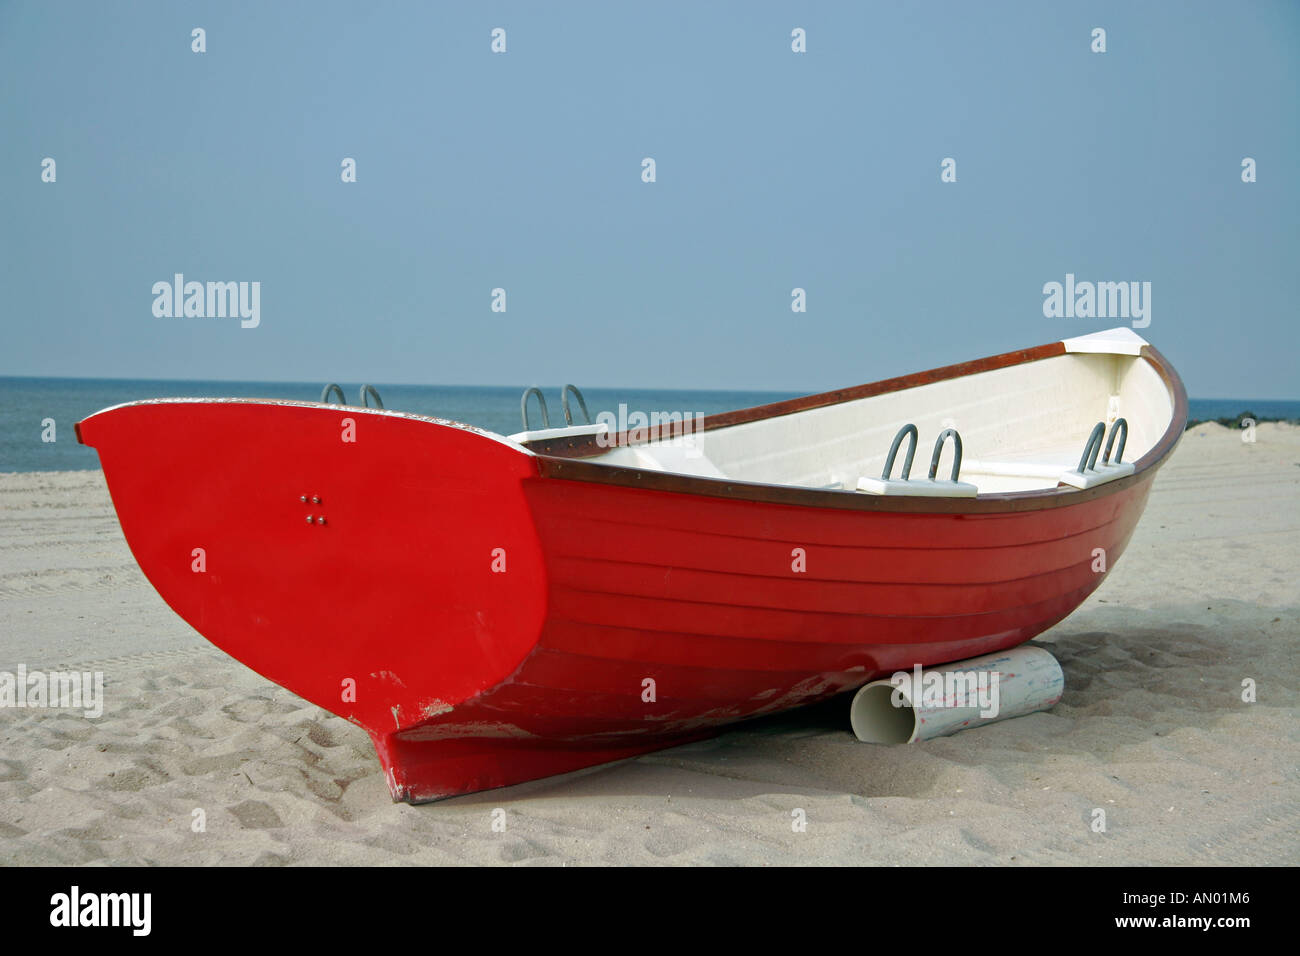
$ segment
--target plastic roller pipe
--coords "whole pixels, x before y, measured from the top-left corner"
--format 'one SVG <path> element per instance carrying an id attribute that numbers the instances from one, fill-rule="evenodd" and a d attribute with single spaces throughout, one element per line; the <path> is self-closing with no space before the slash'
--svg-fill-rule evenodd
<path id="1" fill-rule="evenodd" d="M 1022 647 L 926 669 L 917 666 L 910 672 L 899 672 L 886 679 L 872 682 L 859 689 L 850 706 L 850 721 L 855 736 L 864 742 L 890 744 L 908 743 L 952 734 L 964 729 L 1048 709 L 1059 701 L 1065 685 L 1060 665 L 1052 655 L 1039 647 Z"/>

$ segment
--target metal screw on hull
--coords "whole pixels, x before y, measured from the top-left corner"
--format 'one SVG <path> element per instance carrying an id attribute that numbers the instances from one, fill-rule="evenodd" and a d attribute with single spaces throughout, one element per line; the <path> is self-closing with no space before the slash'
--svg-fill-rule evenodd
<path id="1" fill-rule="evenodd" d="M 320 504 L 322 499 L 318 496 L 313 496 L 311 500 L 313 504 Z"/>
<path id="2" fill-rule="evenodd" d="M 305 495 L 301 495 L 303 496 L 300 496 L 300 502 L 305 503 L 306 503 L 308 499 Z"/>
<path id="3" fill-rule="evenodd" d="M 309 514 L 306 518 L 306 522 L 309 524 L 313 524 L 313 516 Z"/>
<path id="4" fill-rule="evenodd" d="M 324 516 L 320 516 L 317 520 L 318 525 L 326 525 L 326 520 Z"/>

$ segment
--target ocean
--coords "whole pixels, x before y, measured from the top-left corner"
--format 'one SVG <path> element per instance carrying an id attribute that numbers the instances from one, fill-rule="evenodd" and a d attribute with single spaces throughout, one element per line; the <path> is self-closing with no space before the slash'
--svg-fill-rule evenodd
<path id="1" fill-rule="evenodd" d="M 285 383 L 0 377 L 0 472 L 55 471 L 99 468 L 96 451 L 77 443 L 73 424 L 95 411 L 121 403 L 150 398 L 180 397 L 253 397 L 314 401 L 320 399 L 320 384 Z M 375 383 L 386 408 L 455 420 L 507 435 L 521 430 L 519 403 L 522 388 L 499 386 L 442 386 L 386 385 Z M 617 413 L 620 402 L 630 410 L 712 414 L 790 398 L 799 393 L 755 391 L 665 390 L 591 388 L 582 390 L 593 418 L 602 411 Z M 1229 418 L 1249 410 L 1262 420 L 1273 418 L 1300 419 L 1300 401 L 1237 399 L 1190 399 L 1189 407 L 1191 419 Z M 563 425 L 558 386 L 544 388 L 552 425 Z M 358 382 L 342 385 L 349 404 L 360 404 Z M 534 428 L 539 427 L 535 398 L 529 408 Z"/>
<path id="2" fill-rule="evenodd" d="M 248 397 L 319 401 L 323 384 L 242 382 L 0 377 L 0 472 L 94 469 L 100 467 L 96 451 L 77 442 L 73 424 L 98 410 L 139 399 L 175 397 Z M 521 431 L 520 399 L 523 387 L 386 385 L 373 382 L 386 408 L 454 420 L 506 435 Z M 711 414 L 781 400 L 797 394 L 784 392 L 618 389 L 586 388 L 582 391 L 593 420 L 602 410 L 617 414 L 620 402 L 630 410 Z M 558 386 L 544 386 L 551 426 L 564 425 Z M 360 405 L 360 383 L 341 383 L 348 403 Z M 541 428 L 536 398 L 529 405 L 531 428 Z M 44 441 L 47 419 L 53 419 L 53 442 Z M 581 412 L 573 402 L 575 421 L 581 421 Z"/>

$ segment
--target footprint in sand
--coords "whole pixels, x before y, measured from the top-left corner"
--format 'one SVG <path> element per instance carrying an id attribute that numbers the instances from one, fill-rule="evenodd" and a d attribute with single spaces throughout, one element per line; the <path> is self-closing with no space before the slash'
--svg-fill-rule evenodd
<path id="1" fill-rule="evenodd" d="M 331 748 L 338 745 L 332 732 L 324 726 L 314 722 L 309 725 L 307 732 L 308 739 L 317 746 Z"/>
<path id="2" fill-rule="evenodd" d="M 521 837 L 513 837 L 499 848 L 498 857 L 503 863 L 517 863 L 529 860 L 546 858 L 552 855 L 549 851 L 538 844 Z"/>
<path id="3" fill-rule="evenodd" d="M 269 804 L 259 801 L 247 800 L 226 809 L 239 821 L 242 826 L 248 829 L 268 829 L 284 827 L 283 823 L 276 812 Z"/>
<path id="4" fill-rule="evenodd" d="M 237 769 L 247 761 L 256 758 L 256 753 L 248 750 L 231 753 L 202 757 L 183 763 L 180 768 L 183 773 L 188 776 L 200 776 L 223 771 L 228 771 Z"/>
<path id="5" fill-rule="evenodd" d="M 271 701 L 264 697 L 251 697 L 238 700 L 221 707 L 221 712 L 233 720 L 240 723 L 254 723 L 266 715 L 270 710 Z"/>
<path id="6" fill-rule="evenodd" d="M 148 786 L 168 781 L 169 776 L 160 770 L 149 766 L 135 766 L 123 770 L 110 772 L 104 782 L 109 789 L 116 791 L 137 792 Z"/>
<path id="7" fill-rule="evenodd" d="M 208 709 L 204 703 L 195 697 L 178 697 L 170 700 L 162 704 L 155 709 L 155 713 L 159 716 L 172 717 L 194 717 L 203 713 Z"/>
<path id="8" fill-rule="evenodd" d="M 233 702 L 222 707 L 221 711 L 233 720 L 240 723 L 256 723 L 269 714 L 284 714 L 296 710 L 300 705 L 295 703 L 283 702 L 278 703 L 266 697 L 255 696 Z"/>
<path id="9" fill-rule="evenodd" d="M 687 851 L 691 844 L 691 838 L 689 832 L 684 828 L 674 828 L 663 831 L 657 831 L 646 835 L 643 845 L 647 852 L 656 857 L 662 859 L 678 855 Z"/>

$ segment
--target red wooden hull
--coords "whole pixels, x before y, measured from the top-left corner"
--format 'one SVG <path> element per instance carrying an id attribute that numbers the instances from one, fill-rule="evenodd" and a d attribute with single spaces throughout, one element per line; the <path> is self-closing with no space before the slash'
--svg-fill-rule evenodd
<path id="1" fill-rule="evenodd" d="M 546 475 L 545 460 L 465 427 L 359 408 L 272 402 L 182 400 L 128 404 L 80 422 L 79 439 L 97 448 L 126 538 L 150 581 L 173 609 L 218 647 L 295 693 L 369 731 L 395 798 L 418 802 L 535 779 L 707 736 L 736 721 L 817 701 L 899 669 L 958 660 L 1018 645 L 1065 617 L 1100 584 L 1096 548 L 1113 568 L 1142 512 L 1156 468 L 1058 506 L 941 513 L 814 507 L 576 480 Z M 356 441 L 341 440 L 351 420 Z"/>

